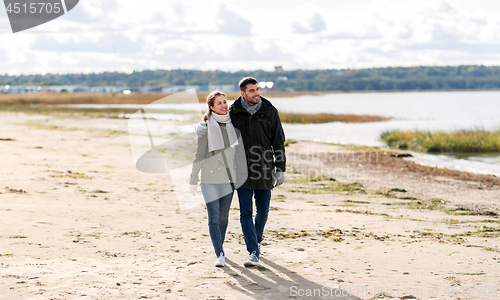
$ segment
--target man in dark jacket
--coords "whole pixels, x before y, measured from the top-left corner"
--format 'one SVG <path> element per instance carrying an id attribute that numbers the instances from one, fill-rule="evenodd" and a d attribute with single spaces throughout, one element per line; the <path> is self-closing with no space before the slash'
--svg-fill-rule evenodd
<path id="1" fill-rule="evenodd" d="M 283 184 L 286 160 L 284 144 L 285 138 L 277 109 L 266 99 L 260 96 L 260 90 L 257 80 L 251 77 L 246 77 L 241 80 L 239 84 L 241 95 L 229 108 L 232 123 L 241 133 L 245 150 L 248 174 L 248 178 L 237 191 L 239 200 L 240 212 L 240 221 L 249 257 L 244 263 L 245 266 L 259 266 L 260 244 L 263 238 L 263 232 L 268 216 L 272 188 Z M 256 212 L 255 223 L 252 218 L 253 212 L 253 198 L 255 198 Z M 203 135 L 203 129 L 198 125 L 197 130 L 198 135 Z"/>
<path id="2" fill-rule="evenodd" d="M 251 77 L 246 77 L 241 80 L 239 84 L 241 95 L 229 108 L 232 123 L 241 133 L 245 150 L 248 167 L 248 179 L 237 191 L 239 200 L 240 212 L 240 221 L 249 257 L 244 266 L 259 265 L 260 245 L 263 238 L 263 232 L 268 216 L 272 188 L 283 184 L 286 160 L 284 144 L 285 138 L 277 109 L 266 99 L 260 96 L 260 90 L 257 80 Z M 257 210 L 254 223 L 252 219 L 253 211 L 253 196 Z"/>

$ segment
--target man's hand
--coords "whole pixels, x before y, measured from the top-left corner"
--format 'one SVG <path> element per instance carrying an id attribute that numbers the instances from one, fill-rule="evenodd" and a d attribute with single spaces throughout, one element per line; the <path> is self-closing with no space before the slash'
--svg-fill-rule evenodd
<path id="1" fill-rule="evenodd" d="M 195 130 L 199 138 L 203 137 L 208 131 L 207 123 L 205 121 L 201 121 L 195 126 Z"/>
<path id="2" fill-rule="evenodd" d="M 191 185 L 190 183 L 189 187 L 189 191 L 194 195 L 196 195 L 197 189 L 197 185 Z"/>
<path id="3" fill-rule="evenodd" d="M 275 187 L 279 186 L 283 184 L 285 180 L 285 176 L 284 172 L 280 171 L 276 171 L 278 172 L 273 173 L 273 187 Z"/>

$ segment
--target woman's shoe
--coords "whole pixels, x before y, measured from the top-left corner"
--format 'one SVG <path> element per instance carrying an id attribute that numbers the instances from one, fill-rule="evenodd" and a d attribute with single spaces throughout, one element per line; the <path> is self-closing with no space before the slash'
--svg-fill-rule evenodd
<path id="1" fill-rule="evenodd" d="M 215 264 L 216 267 L 224 267 L 225 265 L 225 257 L 223 253 L 221 252 Z"/>

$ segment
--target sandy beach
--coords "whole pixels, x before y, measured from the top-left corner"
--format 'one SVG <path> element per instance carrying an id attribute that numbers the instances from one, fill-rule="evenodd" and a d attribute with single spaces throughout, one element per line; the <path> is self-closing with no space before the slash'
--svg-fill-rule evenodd
<path id="1" fill-rule="evenodd" d="M 285 184 L 273 190 L 270 215 L 266 228 L 260 267 L 253 268 L 242 267 L 247 255 L 240 227 L 237 195 L 233 199 L 225 245 L 227 264 L 225 268 L 214 268 L 215 256 L 208 232 L 206 209 L 202 206 L 187 210 L 180 210 L 169 175 L 141 173 L 135 168 L 127 132 L 127 120 L 14 113 L 0 113 L 1 184 L 0 189 L 0 299 L 345 299 L 374 299 L 378 296 L 401 299 L 494 299 L 500 297 L 500 197 L 499 178 L 451 172 L 416 165 L 397 157 L 395 152 L 360 147 L 356 148 L 300 141 L 287 147 L 288 167 Z"/>

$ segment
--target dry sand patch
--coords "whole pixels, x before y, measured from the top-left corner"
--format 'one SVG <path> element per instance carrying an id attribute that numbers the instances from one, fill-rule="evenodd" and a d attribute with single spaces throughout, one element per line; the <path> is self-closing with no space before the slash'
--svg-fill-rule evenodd
<path id="1" fill-rule="evenodd" d="M 208 234 L 206 210 L 202 207 L 186 211 L 180 211 L 168 175 L 139 173 L 134 167 L 124 120 L 82 118 L 77 120 L 48 116 L 2 113 L 0 117 L 1 137 L 0 146 L 2 150 L 0 228 L 0 298 L 13 299 L 315 299 L 305 295 L 315 290 L 350 291 L 361 299 L 371 299 L 377 291 L 391 292 L 396 298 L 398 290 L 415 294 L 417 299 L 430 299 L 434 290 L 439 292 L 438 299 L 491 299 L 500 286 L 498 270 L 500 259 L 498 236 L 499 220 L 495 215 L 479 214 L 488 211 L 498 213 L 499 188 L 495 185 L 479 189 L 477 184 L 457 179 L 450 180 L 363 163 L 364 176 L 355 180 L 340 176 L 334 178 L 322 177 L 313 181 L 304 170 L 321 167 L 320 160 L 290 161 L 286 184 L 273 191 L 270 216 L 266 228 L 261 268 L 245 268 L 241 265 L 247 256 L 239 224 L 237 196 L 233 200 L 226 244 L 228 267 L 214 268 L 215 257 Z M 311 147 L 310 151 L 344 152 L 349 150 L 339 146 L 300 142 L 287 147 L 288 154 Z M 350 162 L 342 164 L 337 161 L 334 167 L 348 169 Z M 483 287 L 490 287 L 489 297 Z"/>

